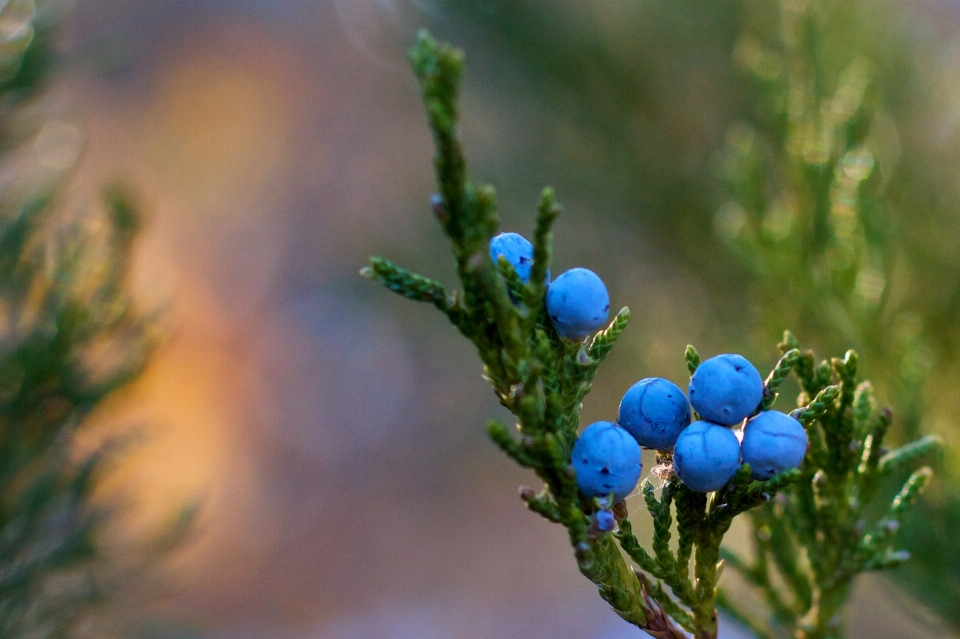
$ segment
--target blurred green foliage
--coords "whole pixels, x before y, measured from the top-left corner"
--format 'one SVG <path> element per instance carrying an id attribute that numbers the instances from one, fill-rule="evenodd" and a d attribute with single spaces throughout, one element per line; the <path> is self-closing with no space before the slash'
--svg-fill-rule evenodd
<path id="1" fill-rule="evenodd" d="M 0 635 L 6 639 L 72 637 L 91 632 L 91 611 L 109 599 L 121 570 L 105 545 L 103 535 L 117 512 L 94 495 L 114 453 L 126 445 L 120 440 L 92 446 L 78 446 L 77 435 L 102 400 L 137 376 L 151 349 L 145 318 L 137 312 L 123 285 L 139 219 L 128 195 L 116 188 L 105 194 L 103 207 L 96 214 L 75 216 L 62 214 L 71 167 L 51 168 L 33 160 L 38 152 L 32 144 L 48 121 L 36 107 L 58 63 L 52 43 L 57 24 L 54 3 L 35 4 L 28 0 L 13 0 L 0 6 L 0 162 L 4 170 L 4 187 L 0 192 Z"/>
<path id="2" fill-rule="evenodd" d="M 676 261 L 691 265 L 712 294 L 719 330 L 749 338 L 755 352 L 788 325 L 816 349 L 835 353 L 853 345 L 862 355 L 882 401 L 895 408 L 890 440 L 903 443 L 920 431 L 941 433 L 948 446 L 944 481 L 936 482 L 919 506 L 924 511 L 902 531 L 916 560 L 898 570 L 897 578 L 960 627 L 960 542 L 953 533 L 960 522 L 960 476 L 955 435 L 960 402 L 954 390 L 960 379 L 960 187 L 955 178 L 960 164 L 957 126 L 953 126 L 948 48 L 950 29 L 937 24 L 938 7 L 886 1 L 804 0 L 713 2 L 702 0 L 575 3 L 489 0 L 483 3 L 444 2 L 468 23 L 478 41 L 526 66 L 530 82 L 556 126 L 576 129 L 581 148 L 567 154 L 534 151 L 560 171 L 576 152 L 592 168 L 568 179 L 623 204 L 605 220 L 614 226 L 633 214 Z"/>

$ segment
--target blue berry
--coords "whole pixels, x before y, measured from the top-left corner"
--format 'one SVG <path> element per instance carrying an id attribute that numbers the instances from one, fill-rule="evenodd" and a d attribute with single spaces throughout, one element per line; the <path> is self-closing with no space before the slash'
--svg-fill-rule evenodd
<path id="1" fill-rule="evenodd" d="M 533 245 L 522 236 L 516 233 L 501 233 L 491 239 L 489 247 L 491 259 L 496 264 L 500 255 L 504 256 L 512 266 L 522 282 L 527 283 L 529 280 L 533 263 L 534 251 Z"/>
<path id="2" fill-rule="evenodd" d="M 605 532 L 612 532 L 616 526 L 616 521 L 613 512 L 605 509 L 598 511 L 595 515 L 595 520 L 598 531 Z"/>
<path id="3" fill-rule="evenodd" d="M 689 388 L 690 403 L 703 419 L 723 425 L 736 425 L 755 411 L 763 396 L 763 382 L 757 369 L 747 360 L 740 355 L 724 354 L 705 360 L 697 368 L 690 381 Z"/>
<path id="4" fill-rule="evenodd" d="M 750 419 L 744 428 L 742 444 L 743 461 L 750 464 L 753 479 L 766 480 L 780 473 L 798 467 L 805 457 L 808 441 L 807 434 L 799 421 L 789 415 L 775 411 L 765 411 Z"/>
<path id="5" fill-rule="evenodd" d="M 707 421 L 696 421 L 681 432 L 674 446 L 674 468 L 681 480 L 690 488 L 699 492 L 708 492 L 720 489 L 732 478 L 740 466 L 740 445 L 736 436 L 729 428 Z"/>
<path id="6" fill-rule="evenodd" d="M 576 473 L 577 484 L 584 494 L 594 497 L 607 497 L 612 493 L 616 502 L 623 500 L 635 488 L 641 473 L 640 447 L 630 434 L 615 424 L 603 420 L 590 425 L 583 431 L 573 447 L 571 461 Z"/>
<path id="7" fill-rule="evenodd" d="M 546 306 L 548 314 L 559 334 L 563 337 L 575 340 L 582 339 L 604 325 L 609 315 L 610 301 L 608 292 L 602 280 L 593 272 L 584 268 L 574 268 L 562 274 L 551 284 L 546 297 Z"/>
<path id="8" fill-rule="evenodd" d="M 661 378 L 647 378 L 636 383 L 627 391 L 620 403 L 618 419 L 619 425 L 630 433 L 643 448 L 671 451 L 681 431 L 689 425 L 691 420 L 690 406 L 684 393 L 680 388 L 668 380 Z"/>

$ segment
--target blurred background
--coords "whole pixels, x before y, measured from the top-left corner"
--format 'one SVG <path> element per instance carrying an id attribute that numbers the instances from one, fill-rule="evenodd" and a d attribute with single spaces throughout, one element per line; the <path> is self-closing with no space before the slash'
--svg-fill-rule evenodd
<path id="1" fill-rule="evenodd" d="M 554 272 L 585 265 L 605 278 L 615 307 L 630 306 L 634 320 L 600 374 L 584 407 L 584 423 L 614 417 L 621 394 L 640 377 L 663 376 L 685 386 L 684 346 L 693 342 L 703 355 L 743 351 L 764 373 L 775 363 L 782 329 L 790 328 L 822 358 L 860 349 L 867 374 L 897 415 L 895 439 L 935 431 L 948 442 L 936 482 L 904 539 L 915 560 L 884 577 L 866 576 L 858 584 L 847 622 L 852 637 L 960 637 L 960 468 L 957 464 L 960 317 L 960 4 L 951 0 L 825 1 L 815 59 L 824 97 L 854 86 L 849 69 L 865 69 L 861 101 L 870 107 L 869 167 L 871 205 L 811 244 L 791 221 L 794 209 L 782 123 L 768 114 L 785 108 L 768 80 L 790 76 L 790 46 L 777 12 L 805 11 L 804 0 L 717 2 L 709 0 L 85 0 L 74 5 L 59 36 L 66 64 L 54 91 L 62 121 L 83 134 L 75 190 L 82 195 L 117 177 L 135 189 L 146 216 L 130 278 L 139 303 L 158 312 L 166 338 L 141 379 L 94 416 L 104 433 L 138 426 L 147 436 L 110 481 L 133 502 L 125 525 L 147 531 L 183 502 L 199 502 L 193 538 L 140 586 L 131 633 L 150 638 L 270 639 L 615 638 L 640 635 L 610 612 L 576 569 L 563 530 L 527 513 L 515 491 L 535 479 L 504 458 L 484 437 L 485 418 L 505 415 L 482 380 L 473 350 L 435 310 L 396 298 L 356 274 L 374 253 L 453 285 L 452 260 L 427 203 L 432 192 L 431 141 L 405 52 L 421 25 L 466 49 L 468 64 L 462 105 L 463 133 L 473 177 L 496 185 L 504 229 L 530 234 L 539 189 L 552 185 L 565 209 L 555 228 Z M 768 167 L 746 191 L 729 180 L 729 168 L 752 158 Z M 749 193 L 766 194 L 751 209 Z"/>

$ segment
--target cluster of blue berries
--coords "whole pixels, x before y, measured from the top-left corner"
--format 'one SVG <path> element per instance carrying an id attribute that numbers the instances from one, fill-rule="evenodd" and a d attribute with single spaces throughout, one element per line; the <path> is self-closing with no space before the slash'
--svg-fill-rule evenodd
<path id="1" fill-rule="evenodd" d="M 574 268 L 563 273 L 551 283 L 549 271 L 546 278 L 548 287 L 546 298 L 547 313 L 558 334 L 567 339 L 580 340 L 602 327 L 609 317 L 610 301 L 608 292 L 602 280 L 593 272 L 584 268 Z M 522 282 L 528 283 L 533 263 L 534 249 L 530 242 L 517 233 L 501 233 L 490 240 L 490 255 L 495 264 L 501 255 L 509 262 Z"/>
<path id="2" fill-rule="evenodd" d="M 602 512 L 608 508 L 611 494 L 614 503 L 632 492 L 640 476 L 640 447 L 673 453 L 673 469 L 684 484 L 695 491 L 708 492 L 720 489 L 730 481 L 744 462 L 750 464 L 752 479 L 767 480 L 782 472 L 798 467 L 805 456 L 808 441 L 805 430 L 797 419 L 777 411 L 757 411 L 763 398 L 763 384 L 759 371 L 740 355 L 720 355 L 700 363 L 690 380 L 689 399 L 680 388 L 666 379 L 650 378 L 639 381 L 626 392 L 619 407 L 618 423 L 598 422 L 587 427 L 574 446 L 572 460 L 580 489 L 584 494 L 598 498 Z M 598 515 L 594 523 L 600 531 L 612 530 L 613 524 L 608 514 Z M 701 419 L 691 423 L 691 405 Z M 741 432 L 730 428 L 744 423 Z"/>
<path id="3" fill-rule="evenodd" d="M 712 492 L 726 485 L 744 462 L 749 463 L 753 479 L 765 480 L 800 465 L 807 451 L 807 434 L 797 419 L 777 411 L 757 411 L 763 398 L 763 382 L 757 369 L 741 355 L 726 354 L 701 362 L 690 379 L 689 399 L 679 387 L 664 378 L 645 378 L 631 387 L 621 400 L 617 423 L 602 421 L 589 425 L 576 441 L 571 456 L 579 488 L 585 495 L 596 498 L 601 507 L 594 520 L 598 530 L 611 531 L 615 524 L 610 508 L 634 490 L 641 475 L 641 447 L 673 453 L 673 469 L 684 484 L 698 492 Z M 609 316 L 610 298 L 601 278 L 586 268 L 573 268 L 551 282 L 547 273 L 546 311 L 559 336 L 579 341 L 603 326 Z M 534 246 L 517 233 L 501 233 L 490 241 L 490 256 L 496 263 L 501 255 L 509 262 L 522 282 L 529 282 L 534 258 Z M 691 406 L 700 419 L 691 423 Z M 744 423 L 742 431 L 730 428 Z"/>

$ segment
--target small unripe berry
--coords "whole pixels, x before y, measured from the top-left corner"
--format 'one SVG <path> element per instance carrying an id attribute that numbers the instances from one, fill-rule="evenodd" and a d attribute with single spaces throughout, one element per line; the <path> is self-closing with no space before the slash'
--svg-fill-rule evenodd
<path id="1" fill-rule="evenodd" d="M 680 388 L 668 380 L 661 378 L 647 378 L 636 383 L 627 391 L 620 403 L 618 418 L 619 425 L 630 433 L 643 448 L 671 451 L 681 431 L 689 425 L 691 420 L 690 409 L 686 396 Z"/>
<path id="2" fill-rule="evenodd" d="M 685 485 L 698 492 L 708 492 L 720 489 L 732 478 L 740 466 L 740 445 L 736 436 L 729 428 L 706 421 L 696 421 L 681 432 L 674 446 L 674 469 Z"/>
<path id="3" fill-rule="evenodd" d="M 641 473 L 640 447 L 630 434 L 615 424 L 603 420 L 590 425 L 582 433 L 574 445 L 570 461 L 576 473 L 576 481 L 581 491 L 588 496 L 597 497 L 606 497 L 613 493 L 615 503 L 623 499 L 635 489 Z"/>
<path id="4" fill-rule="evenodd" d="M 500 255 L 504 256 L 512 266 L 522 282 L 527 283 L 529 279 L 533 263 L 534 251 L 533 245 L 522 236 L 516 233 L 509 232 L 499 234 L 491 239 L 489 247 L 491 260 L 496 264 Z"/>
<path id="5" fill-rule="evenodd" d="M 568 339 L 580 340 L 603 326 L 609 315 L 610 301 L 608 292 L 602 280 L 593 272 L 584 268 L 574 268 L 563 273 L 551 284 L 546 297 L 547 312 L 553 324 L 560 335 Z"/>
<path id="6" fill-rule="evenodd" d="M 434 193 L 430 199 L 431 207 L 435 216 L 444 226 L 449 219 L 449 215 L 446 209 L 443 198 L 439 193 Z"/>
<path id="7" fill-rule="evenodd" d="M 690 403 L 703 419 L 726 426 L 737 424 L 755 411 L 763 397 L 763 382 L 757 369 L 747 360 L 740 355 L 724 354 L 705 360 L 696 369 L 690 381 L 689 388 Z"/>
<path id="8" fill-rule="evenodd" d="M 807 434 L 799 421 L 789 415 L 776 411 L 765 411 L 750 419 L 745 426 L 741 445 L 743 461 L 750 464 L 753 479 L 766 480 L 780 473 L 798 467 L 804 458 L 808 443 Z"/>
<path id="9" fill-rule="evenodd" d="M 599 511 L 595 515 L 595 520 L 597 529 L 602 532 L 612 532 L 616 526 L 616 521 L 612 511 L 604 509 Z"/>

